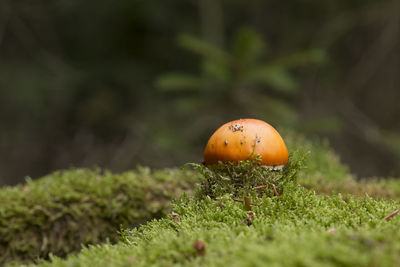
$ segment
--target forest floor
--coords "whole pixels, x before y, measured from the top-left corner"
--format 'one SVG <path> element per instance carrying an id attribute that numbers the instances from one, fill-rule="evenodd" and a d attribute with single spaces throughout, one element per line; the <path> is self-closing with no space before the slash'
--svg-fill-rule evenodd
<path id="1" fill-rule="evenodd" d="M 14 265 L 28 264 L 46 266 L 217 266 L 400 266 L 400 236 L 400 216 L 387 217 L 400 207 L 400 182 L 394 178 L 357 180 L 325 142 L 307 140 L 302 137 L 289 136 L 287 140 L 289 149 L 292 153 L 290 163 L 281 174 L 262 173 L 257 167 L 251 168 L 246 165 L 250 191 L 243 192 L 234 185 L 220 187 L 218 176 L 203 167 L 198 171 L 186 168 L 182 169 L 152 170 L 142 167 L 134 171 L 117 174 L 95 170 L 76 169 L 56 172 L 40 179 L 15 187 L 8 187 L 0 189 L 0 263 Z M 254 189 L 264 183 L 268 188 Z M 259 179 L 259 172 L 265 179 Z M 246 203 L 247 196 L 251 203 Z"/>

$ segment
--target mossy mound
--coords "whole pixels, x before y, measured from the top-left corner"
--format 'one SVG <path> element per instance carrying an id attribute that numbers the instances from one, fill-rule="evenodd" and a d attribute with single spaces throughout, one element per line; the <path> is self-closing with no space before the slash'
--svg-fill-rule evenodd
<path id="1" fill-rule="evenodd" d="M 298 176 L 298 182 L 305 187 L 322 194 L 338 194 L 336 193 L 352 194 L 363 198 L 367 193 L 370 197 L 377 198 L 383 198 L 400 200 L 400 180 L 392 177 L 387 178 L 379 177 L 364 178 L 360 179 L 351 174 L 348 167 L 340 161 L 339 157 L 331 148 L 329 144 L 326 140 L 313 139 L 311 140 L 307 139 L 303 136 L 288 132 L 285 139 L 290 151 L 298 150 L 299 154 L 308 154 L 304 161 L 304 167 L 300 172 Z"/>
<path id="2" fill-rule="evenodd" d="M 47 259 L 50 253 L 64 258 L 69 253 L 81 251 L 82 245 L 99 244 L 108 241 L 112 245 L 117 239 L 117 233 L 121 225 L 126 228 L 137 226 L 155 218 L 165 217 L 170 211 L 170 201 L 185 192 L 192 192 L 195 184 L 199 182 L 199 176 L 195 171 L 175 169 L 158 171 L 151 171 L 147 168 L 140 168 L 135 171 L 119 174 L 81 169 L 56 172 L 36 181 L 29 181 L 24 185 L 0 189 L 0 264 L 7 262 L 29 262 Z M 293 182 L 296 174 L 299 183 L 314 192 L 330 195 L 341 193 L 349 193 L 364 198 L 367 194 L 375 198 L 400 199 L 400 181 L 395 179 L 381 180 L 357 181 L 349 172 L 326 142 L 310 141 L 299 135 L 286 134 L 285 139 L 290 151 L 299 150 L 292 155 L 289 165 L 281 172 L 272 172 L 268 170 L 241 165 L 243 169 L 239 171 L 231 165 L 217 166 L 222 172 L 209 171 L 197 164 L 206 179 L 201 182 L 196 199 L 200 200 L 204 194 L 215 200 L 225 196 L 231 191 L 231 198 L 243 201 L 243 197 L 248 192 L 251 198 L 268 197 L 274 199 L 275 195 L 271 184 L 275 185 L 279 195 L 285 194 L 287 184 Z M 301 162 L 301 156 L 309 152 L 304 161 L 305 168 L 300 168 L 293 165 Z M 261 185 L 266 185 L 265 189 L 252 190 Z M 245 178 L 241 180 L 239 173 L 244 172 Z"/>
<path id="3" fill-rule="evenodd" d="M 86 248 L 80 254 L 70 256 L 65 260 L 53 257 L 51 263 L 45 263 L 40 266 L 257 266 L 399 266 L 400 236 L 398 229 L 400 225 L 400 217 L 394 217 L 388 221 L 383 219 L 386 215 L 399 207 L 400 202 L 389 200 L 375 200 L 369 197 L 360 198 L 338 195 L 329 196 L 316 194 L 312 191 L 292 183 L 286 185 L 283 194 L 271 197 L 266 195 L 251 200 L 257 205 L 252 207 L 252 211 L 245 210 L 241 203 L 234 202 L 229 194 L 213 199 L 207 196 L 201 200 L 184 196 L 174 203 L 174 216 L 152 221 L 140 228 L 125 231 L 122 236 L 124 242 L 114 245 L 108 244 Z"/>
<path id="4" fill-rule="evenodd" d="M 81 169 L 57 172 L 35 181 L 29 181 L 24 185 L 0 189 L 0 265 L 11 261 L 26 262 L 41 258 L 46 259 L 49 253 L 59 256 L 65 256 L 69 253 L 79 251 L 83 245 L 102 243 L 108 240 L 113 244 L 117 239 L 117 235 L 120 225 L 124 227 L 131 227 L 140 225 L 153 218 L 160 218 L 168 213 L 171 200 L 192 189 L 199 176 L 189 171 L 175 170 L 151 171 L 147 168 L 139 168 L 135 171 L 119 174 Z"/>
<path id="5" fill-rule="evenodd" d="M 273 170 L 269 167 L 260 165 L 261 157 L 252 157 L 248 160 L 237 163 L 223 163 L 207 166 L 200 164 L 190 164 L 196 171 L 200 173 L 202 178 L 197 189 L 197 197 L 202 199 L 205 195 L 214 198 L 226 194 L 230 194 L 234 197 L 244 197 L 250 195 L 258 195 L 260 190 L 269 195 L 277 195 L 283 189 L 284 185 L 295 180 L 297 173 L 301 170 L 304 157 L 292 156 L 287 165 L 281 170 Z"/>
<path id="6" fill-rule="evenodd" d="M 122 242 L 115 245 L 108 244 L 86 248 L 79 254 L 69 256 L 66 260 L 52 257 L 51 262 L 44 262 L 42 266 L 178 266 L 398 266 L 400 262 L 398 256 L 400 252 L 400 235 L 397 230 L 400 225 L 400 216 L 385 220 L 385 216 L 399 208 L 400 202 L 392 200 L 376 200 L 366 196 L 361 198 L 350 195 L 319 195 L 297 183 L 296 176 L 301 166 L 301 157 L 293 156 L 289 165 L 280 173 L 266 172 L 252 160 L 233 165 L 218 166 L 211 168 L 197 166 L 204 176 L 196 196 L 190 197 L 184 195 L 174 202 L 172 215 L 158 220 L 154 220 L 138 228 L 123 231 L 121 236 Z M 274 183 L 280 188 L 280 194 L 269 194 L 267 190 L 262 194 L 252 194 L 254 187 L 259 184 Z M 233 197 L 247 196 L 251 205 L 246 205 L 245 201 L 238 203 Z M 247 182 L 238 184 L 239 178 Z M 217 182 L 225 177 L 224 182 Z"/>

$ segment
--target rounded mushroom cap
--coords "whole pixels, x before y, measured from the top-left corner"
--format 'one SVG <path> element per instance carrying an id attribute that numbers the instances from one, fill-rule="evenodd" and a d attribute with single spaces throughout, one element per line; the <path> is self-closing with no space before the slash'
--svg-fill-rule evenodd
<path id="1" fill-rule="evenodd" d="M 270 125 L 264 121 L 253 119 L 241 119 L 226 123 L 219 128 L 214 133 L 210 138 L 206 146 L 204 153 L 204 163 L 207 165 L 217 164 L 219 161 L 224 162 L 237 162 L 248 159 L 252 154 L 261 156 L 261 165 L 269 166 L 278 169 L 283 167 L 288 161 L 288 151 L 282 138 L 278 132 Z"/>

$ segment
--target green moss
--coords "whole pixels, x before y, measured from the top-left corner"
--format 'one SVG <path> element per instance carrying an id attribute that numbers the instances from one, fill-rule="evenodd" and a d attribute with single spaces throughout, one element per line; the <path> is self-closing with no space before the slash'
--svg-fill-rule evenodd
<path id="1" fill-rule="evenodd" d="M 299 178 L 303 181 L 324 179 L 326 181 L 341 182 L 349 178 L 353 178 L 353 176 L 350 172 L 348 166 L 342 163 L 339 157 L 330 146 L 328 141 L 325 139 L 321 140 L 316 138 L 311 139 L 307 139 L 303 136 L 289 132 L 285 136 L 285 140 L 288 147 L 289 151 L 298 151 L 298 155 L 307 154 L 304 163 L 305 167 L 301 172 Z"/>
<path id="2" fill-rule="evenodd" d="M 153 221 L 137 229 L 130 230 L 123 232 L 123 242 L 116 245 L 106 245 L 87 248 L 77 255 L 71 255 L 65 260 L 53 258 L 51 263 L 45 263 L 41 266 L 173 266 L 255 266 L 259 265 L 274 266 L 395 266 L 400 264 L 398 256 L 400 252 L 400 235 L 398 231 L 400 224 L 400 217 L 395 217 L 388 221 L 383 220 L 384 216 L 397 208 L 400 203 L 392 200 L 375 200 L 369 197 L 361 198 L 337 195 L 327 196 L 314 194 L 314 192 L 292 184 L 287 184 L 283 194 L 277 197 L 265 196 L 251 200 L 259 205 L 254 207 L 251 215 L 241 204 L 233 201 L 230 195 L 224 195 L 214 200 L 208 197 L 198 200 L 184 196 L 174 203 L 174 212 L 179 215 L 179 220 L 169 217 Z M 205 249 L 201 251 L 192 246 L 198 239 L 205 245 Z"/>
<path id="3" fill-rule="evenodd" d="M 305 187 L 315 191 L 321 194 L 328 194 L 347 193 L 362 197 L 366 194 L 374 198 L 400 199 L 400 183 L 399 179 L 391 178 L 370 178 L 359 179 L 349 172 L 349 168 L 341 162 L 339 157 L 330 146 L 327 140 L 313 139 L 309 140 L 300 135 L 295 135 L 289 132 L 285 139 L 290 151 L 298 150 L 299 154 L 307 153 L 308 155 L 304 161 L 305 168 L 301 169 L 298 178 L 299 183 Z"/>
<path id="4" fill-rule="evenodd" d="M 254 162 L 250 161 L 235 165 L 217 166 L 213 169 L 195 165 L 204 175 L 197 197 L 182 196 L 174 202 L 172 215 L 158 220 L 154 220 L 138 228 L 123 231 L 121 236 L 122 242 L 115 245 L 110 244 L 86 248 L 79 254 L 70 256 L 65 260 L 53 256 L 51 262 L 42 263 L 42 266 L 88 266 L 92 265 L 123 266 L 254 266 L 262 265 L 271 266 L 397 266 L 400 262 L 398 256 L 400 252 L 400 235 L 397 230 L 400 225 L 400 217 L 384 220 L 386 215 L 399 208 L 400 202 L 394 200 L 374 199 L 366 195 L 362 198 L 351 195 L 320 195 L 297 184 L 295 177 L 300 165 L 300 158 L 295 153 L 286 171 L 291 170 L 293 177 L 284 175 L 286 170 L 276 176 L 254 166 Z M 237 184 L 237 179 L 225 179 L 222 185 L 215 180 L 224 177 L 230 178 L 238 174 L 249 183 L 267 183 L 279 176 L 275 182 L 282 187 L 279 196 L 266 193 L 259 195 L 249 193 L 255 185 L 251 184 L 244 192 L 237 189 L 246 184 Z M 241 192 L 245 193 L 253 204 L 250 211 L 241 203 L 236 202 L 231 198 Z M 257 174 L 264 177 L 252 177 Z"/>
<path id="5" fill-rule="evenodd" d="M 197 189 L 197 197 L 202 199 L 205 195 L 214 198 L 228 193 L 235 197 L 243 197 L 249 195 L 258 195 L 261 191 L 269 195 L 273 195 L 282 190 L 284 185 L 295 180 L 297 173 L 301 170 L 304 156 L 297 156 L 296 152 L 290 159 L 288 163 L 282 170 L 272 170 L 268 167 L 260 165 L 261 158 L 259 156 L 251 158 L 248 160 L 237 163 L 220 163 L 215 165 L 207 166 L 200 164 L 189 164 L 203 176 Z M 274 192 L 274 187 L 277 192 Z"/>
<path id="6" fill-rule="evenodd" d="M 60 171 L 35 181 L 28 181 L 26 185 L 0 189 L 0 264 L 13 261 L 26 262 L 48 258 L 49 253 L 63 257 L 70 253 L 79 251 L 82 245 L 105 243 L 109 239 L 109 244 L 101 246 L 98 253 L 110 249 L 110 253 L 118 255 L 126 250 L 128 254 L 136 255 L 131 246 L 120 244 L 116 246 L 112 245 L 117 239 L 117 231 L 120 225 L 130 228 L 142 224 L 154 218 L 164 217 L 169 212 L 170 200 L 186 192 L 191 192 L 200 175 L 188 170 L 177 170 L 151 171 L 145 167 L 138 170 L 117 175 L 106 172 L 83 170 Z M 326 142 L 315 140 L 310 141 L 300 136 L 288 133 L 284 137 L 290 151 L 297 151 L 291 154 L 290 164 L 281 172 L 274 172 L 261 168 L 253 168 L 253 164 L 248 162 L 238 166 L 228 165 L 218 166 L 210 171 L 199 164 L 194 166 L 205 176 L 197 193 L 197 201 L 207 195 L 211 197 L 216 205 L 227 205 L 220 198 L 231 192 L 231 197 L 237 196 L 241 199 L 242 195 L 253 192 L 252 187 L 259 185 L 268 185 L 265 191 L 260 190 L 266 201 L 280 201 L 283 197 L 275 198 L 270 184 L 274 182 L 280 194 L 286 195 L 284 188 L 294 181 L 296 173 L 298 182 L 312 192 L 329 195 L 340 193 L 348 193 L 364 198 L 366 193 L 373 198 L 400 199 L 400 181 L 393 179 L 381 180 L 358 181 L 349 172 Z M 95 253 L 93 249 L 85 250 L 79 257 L 83 265 L 95 260 L 82 255 Z M 293 212 L 282 202 L 282 211 Z M 252 202 L 258 201 L 257 194 L 251 194 Z M 306 231 L 312 237 L 312 230 L 302 228 L 298 231 Z M 328 197 L 314 196 L 327 202 Z M 249 223 L 248 218 L 241 218 L 241 222 Z M 293 249 L 303 250 L 293 243 Z M 243 204 L 236 202 L 237 207 L 243 208 Z M 305 168 L 300 168 L 300 162 L 304 162 Z M 170 231 L 168 227 L 159 232 Z M 314 216 L 325 216 L 322 212 Z M 300 239 L 290 241 L 302 243 Z M 192 251 L 191 246 L 184 248 Z M 307 157 L 302 159 L 303 155 L 308 153 Z M 192 213 L 194 217 L 202 216 Z M 111 260 L 115 256 L 107 256 Z M 172 218 L 163 220 L 169 222 Z M 376 203 L 390 203 L 384 201 Z M 136 262 L 130 258 L 129 262 Z"/>
<path id="7" fill-rule="evenodd" d="M 153 218 L 158 218 L 165 215 L 169 209 L 171 199 L 180 195 L 185 191 L 190 191 L 198 176 L 192 172 L 177 170 L 151 171 L 147 168 L 139 168 L 135 171 L 118 174 L 82 169 L 56 172 L 33 182 L 28 179 L 27 184 L 14 187 L 3 188 L 0 192 L 0 265 L 6 262 L 17 261 L 27 262 L 40 258 L 47 258 L 49 253 L 63 257 L 69 253 L 79 251 L 82 245 L 93 244 L 104 242 L 108 239 L 112 243 L 117 240 L 117 231 L 121 225 L 125 227 L 137 226 Z"/>
<path id="8" fill-rule="evenodd" d="M 321 178 L 316 180 L 306 179 L 302 179 L 301 184 L 305 187 L 315 191 L 320 194 L 328 194 L 346 193 L 361 197 L 365 196 L 366 194 L 376 199 L 380 198 L 393 199 L 400 200 L 400 183 L 399 179 L 389 178 L 379 178 L 373 178 L 361 180 L 357 180 L 353 178 L 348 178 L 343 181 L 339 182 L 331 181 Z"/>

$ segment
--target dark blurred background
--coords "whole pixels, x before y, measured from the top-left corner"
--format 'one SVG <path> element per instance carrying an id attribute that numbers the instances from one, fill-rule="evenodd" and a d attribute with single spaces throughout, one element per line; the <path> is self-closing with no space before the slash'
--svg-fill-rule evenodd
<path id="1" fill-rule="evenodd" d="M 116 171 L 131 169 L 140 164 L 158 167 L 178 166 L 187 162 L 201 161 L 203 148 L 212 131 L 224 122 L 238 118 L 253 117 L 262 119 L 281 129 L 287 129 L 309 136 L 326 137 L 344 160 L 359 177 L 399 175 L 400 171 L 400 48 L 400 1 L 342 0 L 328 1 L 306 0 L 281 1 L 243 0 L 120 0 L 116 1 L 94 0 L 0 0 L 0 185 L 19 183 L 28 175 L 35 178 L 59 168 L 98 166 Z"/>

